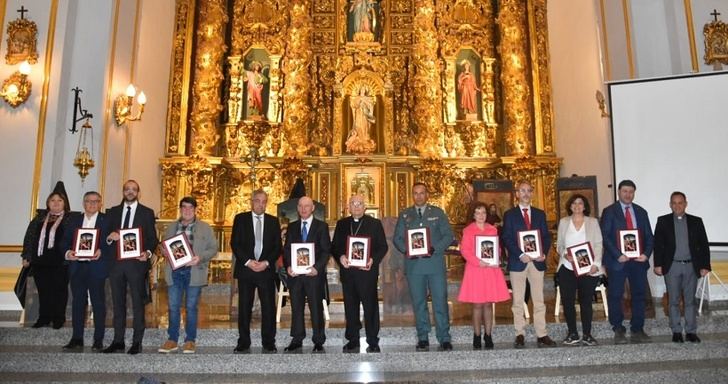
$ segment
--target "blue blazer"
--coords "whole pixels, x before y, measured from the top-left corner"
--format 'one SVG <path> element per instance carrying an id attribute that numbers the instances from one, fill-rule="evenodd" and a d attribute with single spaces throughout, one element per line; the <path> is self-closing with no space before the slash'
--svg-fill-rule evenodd
<path id="1" fill-rule="evenodd" d="M 109 247 L 106 243 L 106 238 L 108 235 L 107 224 L 107 220 L 104 214 L 99 211 L 94 228 L 99 229 L 99 248 L 101 251 L 101 255 L 99 259 L 94 261 L 69 261 L 69 275 L 72 279 L 78 268 L 80 263 L 88 263 L 91 268 L 92 277 L 99 279 L 104 279 L 108 277 L 110 265 L 113 255 Z M 69 220 L 67 229 L 64 235 L 63 244 L 64 253 L 72 249 L 75 235 L 77 229 L 82 228 L 84 217 L 84 212 L 72 216 Z"/>
<path id="2" fill-rule="evenodd" d="M 504 224 L 502 232 L 502 240 L 508 252 L 508 271 L 520 272 L 526 269 L 527 264 L 522 262 L 519 257 L 523 252 L 519 245 L 518 236 L 518 232 L 528 230 L 526 226 L 520 206 L 517 205 L 504 213 Z M 545 256 L 548 256 L 552 241 L 546 220 L 546 215 L 544 211 L 531 206 L 530 210 L 531 230 L 540 230 L 542 251 Z M 546 262 L 533 262 L 538 271 L 545 271 L 546 267 Z"/>
<path id="3" fill-rule="evenodd" d="M 627 229 L 626 220 L 620 202 L 617 201 L 603 210 L 600 224 L 602 232 L 604 249 L 603 260 L 604 266 L 609 270 L 621 271 L 625 265 L 617 260 L 622 254 L 619 248 L 618 241 L 618 237 L 619 231 Z M 649 258 L 653 252 L 654 240 L 653 234 L 647 211 L 639 205 L 632 203 L 631 206 L 637 221 L 637 228 L 640 233 L 643 254 Z M 642 263 L 645 269 L 649 269 L 649 262 Z"/>

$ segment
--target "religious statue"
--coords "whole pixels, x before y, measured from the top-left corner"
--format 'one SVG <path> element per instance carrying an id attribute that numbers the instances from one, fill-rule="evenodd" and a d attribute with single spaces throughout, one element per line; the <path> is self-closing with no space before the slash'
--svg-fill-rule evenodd
<path id="1" fill-rule="evenodd" d="M 465 120 L 477 120 L 477 94 L 480 90 L 477 85 L 476 76 L 470 71 L 471 63 L 467 60 L 461 61 L 462 71 L 458 76 L 457 83 L 458 90 L 460 94 L 460 108 L 465 116 Z"/>
<path id="2" fill-rule="evenodd" d="M 247 83 L 248 117 L 264 117 L 265 113 L 263 105 L 263 95 L 264 85 L 268 83 L 268 79 L 263 72 L 263 66 L 260 61 L 255 60 L 251 62 L 249 69 L 245 71 L 246 75 L 243 81 Z"/>
<path id="3" fill-rule="evenodd" d="M 377 122 L 374 113 L 374 108 L 376 101 L 375 97 L 369 96 L 365 87 L 359 88 L 359 95 L 352 95 L 350 99 L 350 106 L 353 116 L 352 125 L 346 143 L 346 151 L 356 153 L 371 153 L 376 147 L 375 142 L 370 138 L 369 133 L 371 125 Z"/>
<path id="4" fill-rule="evenodd" d="M 371 206 L 376 204 L 374 192 L 375 185 L 375 181 L 369 174 L 365 173 L 357 173 L 351 181 L 351 196 L 357 195 L 362 196 L 364 201 L 367 206 Z"/>
<path id="5" fill-rule="evenodd" d="M 370 42 L 374 41 L 376 35 L 379 27 L 378 12 L 379 3 L 375 0 L 351 0 L 348 11 L 349 15 L 350 37 L 351 41 L 360 42 L 358 41 Z"/>

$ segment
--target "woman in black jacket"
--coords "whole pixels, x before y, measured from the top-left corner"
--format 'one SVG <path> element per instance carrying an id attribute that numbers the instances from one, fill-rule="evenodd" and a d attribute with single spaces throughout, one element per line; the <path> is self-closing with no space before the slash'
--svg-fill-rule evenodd
<path id="1" fill-rule="evenodd" d="M 22 257 L 24 267 L 32 266 L 33 276 L 38 290 L 39 302 L 39 318 L 32 328 L 38 328 L 52 324 L 54 329 L 59 329 L 65 324 L 65 313 L 68 294 L 68 283 L 67 264 L 65 260 L 65 251 L 61 245 L 68 219 L 68 204 L 64 195 L 53 191 L 46 200 L 46 211 L 38 214 L 29 224 L 24 239 Z"/>

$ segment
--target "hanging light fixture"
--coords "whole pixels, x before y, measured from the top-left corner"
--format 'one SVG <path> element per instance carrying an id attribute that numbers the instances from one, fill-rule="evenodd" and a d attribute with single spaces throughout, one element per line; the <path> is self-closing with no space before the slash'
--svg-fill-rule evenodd
<path id="1" fill-rule="evenodd" d="M 78 171 L 83 183 L 86 177 L 89 173 L 89 170 L 94 167 L 95 163 L 93 159 L 93 130 L 88 117 L 80 130 L 78 144 L 76 154 L 74 160 L 73 165 L 79 169 Z M 87 142 L 90 135 L 91 150 L 90 151 Z"/>

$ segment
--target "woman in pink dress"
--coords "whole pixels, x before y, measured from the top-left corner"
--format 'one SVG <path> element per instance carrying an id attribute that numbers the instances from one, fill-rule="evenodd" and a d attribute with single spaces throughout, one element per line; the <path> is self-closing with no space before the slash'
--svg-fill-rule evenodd
<path id="1" fill-rule="evenodd" d="M 474 331 L 473 344 L 473 349 L 481 349 L 481 325 L 484 325 L 485 331 L 483 341 L 486 349 L 493 349 L 492 333 L 493 321 L 492 303 L 506 301 L 510 299 L 504 276 L 498 261 L 495 265 L 489 264 L 486 260 L 478 258 L 476 251 L 476 242 L 477 236 L 498 236 L 497 228 L 486 222 L 487 214 L 487 204 L 478 201 L 473 207 L 471 216 L 474 221 L 464 228 L 460 247 L 461 253 L 466 261 L 464 274 L 458 298 L 459 301 L 473 304 L 472 322 Z M 477 246 L 484 250 L 479 254 L 490 254 L 499 250 L 498 244 L 489 244 L 485 241 L 481 241 Z"/>

